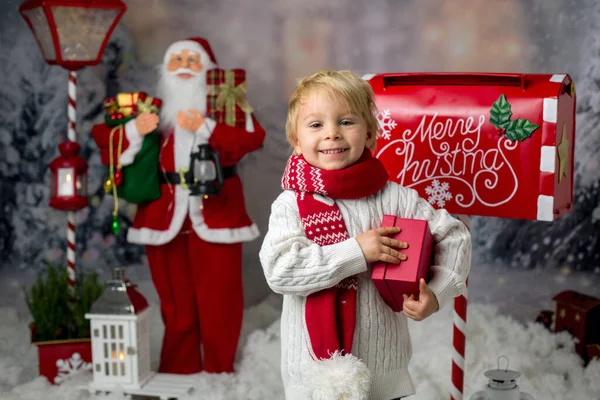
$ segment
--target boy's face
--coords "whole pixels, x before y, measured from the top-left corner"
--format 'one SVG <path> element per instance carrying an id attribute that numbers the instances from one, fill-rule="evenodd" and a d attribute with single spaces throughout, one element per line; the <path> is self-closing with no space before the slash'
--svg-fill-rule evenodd
<path id="1" fill-rule="evenodd" d="M 308 96 L 300 107 L 297 123 L 296 142 L 294 146 L 296 154 L 303 155 L 307 162 L 313 166 L 326 170 L 339 170 L 351 166 L 360 158 L 364 150 L 368 134 L 365 121 L 362 117 L 349 111 L 344 101 L 324 92 L 313 92 Z"/>

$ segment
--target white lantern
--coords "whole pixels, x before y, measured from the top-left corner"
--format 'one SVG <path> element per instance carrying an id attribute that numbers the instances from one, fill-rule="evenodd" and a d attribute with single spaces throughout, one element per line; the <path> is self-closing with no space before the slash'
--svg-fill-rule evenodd
<path id="1" fill-rule="evenodd" d="M 139 389 L 153 376 L 150 367 L 150 354 L 148 320 L 149 308 L 146 299 L 136 290 L 134 285 L 124 279 L 124 268 L 114 268 L 112 280 L 108 281 L 103 293 L 85 316 L 90 321 L 92 352 L 93 380 L 89 389 L 98 390 L 113 390 L 118 387 L 124 389 Z"/>
<path id="2" fill-rule="evenodd" d="M 486 390 L 475 393 L 469 400 L 535 400 L 529 393 L 521 392 L 515 380 L 521 375 L 520 372 L 508 370 L 508 358 L 502 355 L 498 360 L 498 369 L 485 371 L 485 375 L 489 380 Z M 500 358 L 505 358 L 507 361 L 506 369 L 500 369 L 499 362 Z"/>

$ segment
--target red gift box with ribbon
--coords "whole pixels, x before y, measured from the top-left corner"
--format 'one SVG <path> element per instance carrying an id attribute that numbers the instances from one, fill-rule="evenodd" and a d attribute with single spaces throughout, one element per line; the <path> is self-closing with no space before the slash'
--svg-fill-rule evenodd
<path id="1" fill-rule="evenodd" d="M 206 79 L 208 88 L 207 101 L 207 116 L 219 123 L 223 123 L 230 126 L 247 129 L 251 118 L 252 108 L 246 100 L 247 87 L 245 70 L 241 69 L 224 70 L 219 68 L 208 70 Z"/>
<path id="2" fill-rule="evenodd" d="M 384 164 L 392 180 L 406 187 L 413 188 L 436 208 L 445 208 L 449 213 L 533 220 L 552 221 L 572 209 L 576 97 L 573 79 L 566 74 L 440 73 L 386 73 L 363 76 L 373 88 L 378 112 L 379 129 L 375 154 Z"/>
<path id="3" fill-rule="evenodd" d="M 384 215 L 381 227 L 401 227 L 401 232 L 391 237 L 397 240 L 407 242 L 408 249 L 398 249 L 408 257 L 399 264 L 391 264 L 383 262 L 373 263 L 372 268 L 371 279 L 385 302 L 393 311 L 398 312 L 402 311 L 403 305 L 403 294 L 419 296 L 419 282 L 422 277 L 427 283 L 430 278 L 430 269 L 432 261 L 433 239 L 426 220 L 398 218 L 392 215 Z"/>
<path id="4" fill-rule="evenodd" d="M 149 96 L 144 92 L 134 92 L 132 93 L 119 93 L 115 99 L 115 97 L 107 98 L 104 102 L 104 107 L 106 114 L 106 121 L 112 125 L 124 123 L 140 114 L 144 112 L 159 114 L 162 104 L 162 100 L 158 98 Z"/>

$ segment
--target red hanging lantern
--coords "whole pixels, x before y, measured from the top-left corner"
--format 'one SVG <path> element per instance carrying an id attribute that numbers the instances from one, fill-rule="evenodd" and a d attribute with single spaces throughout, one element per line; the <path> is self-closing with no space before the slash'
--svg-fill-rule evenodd
<path id="1" fill-rule="evenodd" d="M 108 40 L 121 17 L 126 10 L 125 4 L 120 0 L 26 0 L 19 6 L 19 11 L 32 31 L 38 43 L 44 58 L 48 64 L 57 64 L 69 70 L 77 70 L 85 66 L 97 65 L 100 61 Z"/>
<path id="2" fill-rule="evenodd" d="M 66 211 L 77 211 L 88 206 L 87 187 L 87 174 L 88 166 L 85 160 L 78 155 L 80 147 L 77 143 L 68 140 L 58 145 L 61 155 L 52 161 L 49 166 L 51 174 L 50 191 L 50 200 L 49 205 L 56 209 Z"/>

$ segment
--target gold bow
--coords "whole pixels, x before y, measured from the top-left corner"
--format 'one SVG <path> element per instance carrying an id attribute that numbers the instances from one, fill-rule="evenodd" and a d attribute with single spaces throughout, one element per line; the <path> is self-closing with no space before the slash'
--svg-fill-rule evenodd
<path id="1" fill-rule="evenodd" d="M 107 114 L 112 115 L 118 113 L 119 109 L 119 107 L 116 101 L 108 103 L 106 103 L 104 104 L 104 108 Z"/>
<path id="2" fill-rule="evenodd" d="M 141 101 L 138 97 L 137 106 L 137 110 L 138 114 L 143 113 L 145 112 L 150 113 L 158 114 L 159 110 L 157 106 L 152 104 L 153 98 L 148 96 L 145 101 Z"/>
<path id="3" fill-rule="evenodd" d="M 245 81 L 236 86 L 235 83 L 235 71 L 230 70 L 224 71 L 225 77 L 224 82 L 218 85 L 211 85 L 209 95 L 217 95 L 216 102 L 216 106 L 217 110 L 222 110 L 225 105 L 225 123 L 230 126 L 235 126 L 235 105 L 239 106 L 246 114 L 251 113 L 253 109 L 246 100 L 247 84 Z"/>

